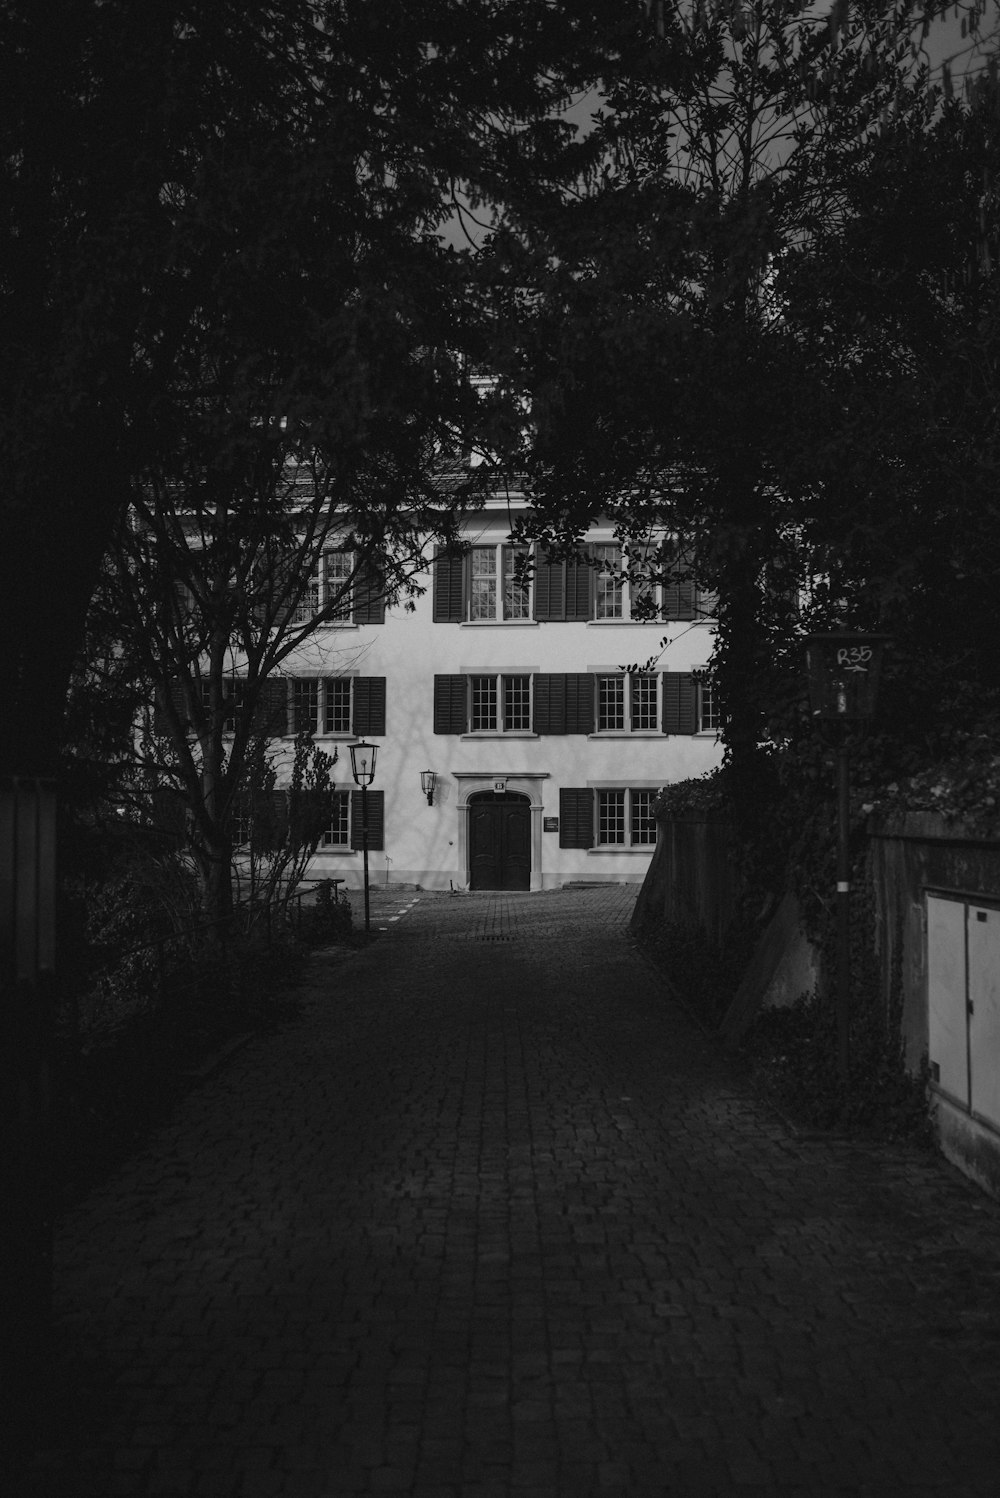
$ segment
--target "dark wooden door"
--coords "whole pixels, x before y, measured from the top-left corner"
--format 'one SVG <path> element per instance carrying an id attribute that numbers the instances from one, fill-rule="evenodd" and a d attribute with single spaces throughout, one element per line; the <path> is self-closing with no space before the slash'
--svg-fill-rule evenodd
<path id="1" fill-rule="evenodd" d="M 484 890 L 526 890 L 530 889 L 531 846 L 530 803 L 528 798 L 511 793 L 499 796 L 489 792 L 470 798 L 469 814 L 470 888 Z"/>

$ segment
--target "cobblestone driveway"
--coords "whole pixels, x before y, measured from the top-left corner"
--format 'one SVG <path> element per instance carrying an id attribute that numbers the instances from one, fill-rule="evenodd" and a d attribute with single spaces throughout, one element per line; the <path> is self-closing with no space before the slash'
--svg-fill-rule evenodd
<path id="1" fill-rule="evenodd" d="M 376 893 L 372 922 L 387 933 L 365 951 L 316 957 L 303 1018 L 247 1047 L 182 1104 L 168 1128 L 61 1223 L 57 1259 L 58 1323 L 83 1360 L 73 1415 L 39 1453 L 27 1491 L 50 1498 L 113 1498 L 117 1495 L 316 1498 L 392 1493 L 441 1498 L 709 1495 L 945 1494 L 971 1498 L 1000 1495 L 1000 1210 L 934 1157 L 795 1136 L 744 1090 L 738 1075 L 665 994 L 626 936 L 635 886 L 490 897 Z"/>

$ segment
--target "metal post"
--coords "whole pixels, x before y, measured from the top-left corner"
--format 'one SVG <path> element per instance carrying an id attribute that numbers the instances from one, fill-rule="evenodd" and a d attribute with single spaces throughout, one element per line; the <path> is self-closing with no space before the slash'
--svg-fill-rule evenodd
<path id="1" fill-rule="evenodd" d="M 841 1078 L 846 1081 L 849 1069 L 850 957 L 850 868 L 849 845 L 850 816 L 849 793 L 849 762 L 846 741 L 842 737 L 837 750 L 838 822 L 837 833 L 837 892 L 836 905 L 837 927 L 837 1025 L 838 1065 Z"/>
<path id="2" fill-rule="evenodd" d="M 362 824 L 363 869 L 364 889 L 365 925 L 366 937 L 370 930 L 369 891 L 368 838 L 367 784 L 362 783 Z"/>

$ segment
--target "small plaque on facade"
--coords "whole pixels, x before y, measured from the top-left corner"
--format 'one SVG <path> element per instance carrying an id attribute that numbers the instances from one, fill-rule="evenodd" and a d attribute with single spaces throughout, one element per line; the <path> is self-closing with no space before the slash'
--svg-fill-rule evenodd
<path id="1" fill-rule="evenodd" d="M 501 795 L 505 794 L 507 786 L 506 778 L 495 778 L 493 785 L 494 794 Z"/>
<path id="2" fill-rule="evenodd" d="M 559 832 L 559 817 L 543 817 L 543 830 L 546 832 Z"/>

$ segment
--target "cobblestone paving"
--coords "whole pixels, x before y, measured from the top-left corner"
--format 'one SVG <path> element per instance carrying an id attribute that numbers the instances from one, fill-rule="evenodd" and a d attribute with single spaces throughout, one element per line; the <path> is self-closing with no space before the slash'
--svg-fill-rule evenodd
<path id="1" fill-rule="evenodd" d="M 425 1498 L 659 1498 L 664 1495 L 938 1494 L 998 1498 L 1000 1480 L 1000 1209 L 933 1156 L 795 1135 L 752 1096 L 714 1044 L 671 1002 L 626 935 L 636 887 L 610 886 L 522 896 L 378 892 L 372 920 L 387 932 L 364 951 L 316 956 L 303 1015 L 276 1034 L 255 1039 L 186 1101 L 141 1153 L 60 1223 L 56 1305 L 73 1395 L 38 1452 L 24 1492 L 44 1498 L 245 1498 L 409 1494 Z"/>

